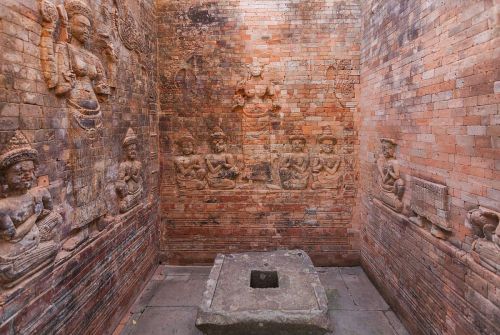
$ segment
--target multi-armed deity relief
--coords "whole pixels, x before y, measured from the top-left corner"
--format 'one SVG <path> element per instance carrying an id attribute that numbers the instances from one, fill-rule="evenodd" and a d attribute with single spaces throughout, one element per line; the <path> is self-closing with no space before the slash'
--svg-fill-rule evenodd
<path id="1" fill-rule="evenodd" d="M 139 205 L 142 199 L 143 188 L 142 167 L 142 163 L 137 158 L 137 150 L 138 140 L 133 130 L 129 127 L 123 142 L 123 148 L 127 158 L 119 166 L 118 180 L 116 183 L 116 189 L 118 196 L 120 199 L 119 208 L 121 213 L 124 213 Z"/>
<path id="2" fill-rule="evenodd" d="M 35 165 L 38 160 L 38 152 L 30 146 L 27 140 L 21 132 L 17 131 L 11 139 L 4 151 L 0 153 L 0 182 L 5 197 L 0 199 L 0 286 L 11 287 L 28 276 L 45 267 L 53 261 L 59 249 L 59 240 L 58 227 L 62 221 L 60 214 L 54 211 L 51 195 L 47 189 L 42 187 L 32 187 L 35 179 Z"/>
<path id="3" fill-rule="evenodd" d="M 41 4 L 41 12 L 43 20 L 40 47 L 42 69 L 49 88 L 54 88 L 56 95 L 65 97 L 68 111 L 68 139 L 70 157 L 66 163 L 70 172 L 69 176 L 68 199 L 73 210 L 70 218 L 72 235 L 63 245 L 64 250 L 72 250 L 89 238 L 89 225 L 93 222 L 100 221 L 96 226 L 99 230 L 103 228 L 103 218 L 107 211 L 103 196 L 105 168 L 104 147 L 102 132 L 102 113 L 98 95 L 108 95 L 110 91 L 103 66 L 99 58 L 87 49 L 90 42 L 94 20 L 90 7 L 82 0 L 68 0 L 62 5 L 56 6 L 48 0 L 43 0 Z"/>
<path id="4" fill-rule="evenodd" d="M 475 239 L 472 245 L 472 250 L 471 254 L 475 261 L 492 271 L 500 274 L 500 226 L 499 222 L 500 218 L 500 213 L 484 208 L 480 207 L 470 211 L 467 215 L 467 225 L 472 229 L 475 236 Z"/>
<path id="5" fill-rule="evenodd" d="M 237 166 L 235 157 L 230 153 L 226 152 L 226 134 L 218 126 L 211 135 L 212 147 L 213 153 L 205 155 L 205 160 L 207 167 L 207 179 L 209 187 L 215 189 L 231 189 L 236 187 L 236 179 L 240 173 L 240 172 Z"/>
<path id="6" fill-rule="evenodd" d="M 318 138 L 318 142 L 320 146 L 320 154 L 314 157 L 313 156 L 311 167 L 313 180 L 312 185 L 312 189 L 336 189 L 338 190 L 342 183 L 342 177 L 339 170 L 341 163 L 340 157 L 335 154 L 335 147 L 337 140 L 334 136 L 330 128 L 331 127 L 326 127 Z"/>
<path id="7" fill-rule="evenodd" d="M 246 168 L 243 178 L 251 182 L 264 183 L 268 183 L 272 182 L 270 157 L 269 149 L 270 141 L 270 122 L 272 115 L 278 111 L 280 107 L 276 100 L 277 88 L 272 81 L 264 77 L 263 72 L 264 68 L 259 62 L 255 61 L 249 68 L 249 73 L 247 78 L 238 84 L 234 98 L 235 103 L 233 107 L 233 111 L 241 111 L 242 125 L 242 149 Z"/>
<path id="8" fill-rule="evenodd" d="M 397 145 L 395 141 L 391 139 L 384 138 L 379 141 L 381 141 L 381 150 L 382 152 L 377 161 L 377 184 L 378 188 L 376 196 L 380 201 L 393 210 L 400 213 L 404 208 L 402 200 L 405 189 L 405 181 L 401 178 L 399 164 L 395 156 L 395 151 Z"/>
<path id="9" fill-rule="evenodd" d="M 280 162 L 280 166 L 279 173 L 282 187 L 285 189 L 294 190 L 301 190 L 307 188 L 309 177 L 309 154 L 305 152 L 306 139 L 299 131 L 295 131 L 289 138 L 289 142 L 293 152 L 284 154 Z"/>
<path id="10" fill-rule="evenodd" d="M 206 185 L 205 175 L 206 177 L 206 170 L 205 170 L 202 157 L 195 152 L 195 140 L 192 135 L 185 131 L 178 139 L 177 142 L 179 149 L 181 155 L 175 157 L 176 180 L 179 188 L 191 190 L 202 190 Z"/>

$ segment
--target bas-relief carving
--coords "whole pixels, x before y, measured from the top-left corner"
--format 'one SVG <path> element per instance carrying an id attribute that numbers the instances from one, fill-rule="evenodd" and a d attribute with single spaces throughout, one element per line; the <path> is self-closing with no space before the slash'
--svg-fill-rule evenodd
<path id="1" fill-rule="evenodd" d="M 295 131 L 289 138 L 289 142 L 293 152 L 284 154 L 280 162 L 279 175 L 283 189 L 294 190 L 302 190 L 307 188 L 309 177 L 309 157 L 308 153 L 304 152 L 306 143 L 305 137 L 299 132 Z"/>
<path id="2" fill-rule="evenodd" d="M 395 150 L 397 145 L 395 141 L 391 139 L 384 138 L 380 140 L 381 144 L 381 150 L 382 152 L 377 161 L 377 183 L 378 191 L 376 197 L 385 205 L 396 212 L 401 213 L 403 209 L 403 204 L 402 199 L 405 189 L 405 183 L 400 174 L 399 164 L 395 156 Z"/>
<path id="3" fill-rule="evenodd" d="M 182 189 L 195 190 L 200 190 L 205 188 L 206 184 L 205 175 L 206 177 L 206 170 L 205 170 L 202 157 L 195 152 L 195 141 L 191 134 L 185 132 L 178 138 L 177 142 L 181 155 L 175 157 L 174 162 L 175 163 L 176 177 L 178 187 Z"/>
<path id="4" fill-rule="evenodd" d="M 236 185 L 236 179 L 240 173 L 239 169 L 236 165 L 236 161 L 233 155 L 226 152 L 226 135 L 218 126 L 211 135 L 212 147 L 213 153 L 205 155 L 205 160 L 207 168 L 207 180 L 209 188 L 218 189 L 233 189 Z"/>
<path id="5" fill-rule="evenodd" d="M 323 134 L 318 137 L 318 142 L 320 146 L 320 155 L 313 157 L 311 165 L 312 177 L 313 180 L 312 185 L 312 189 L 333 189 L 338 190 L 342 182 L 342 177 L 339 170 L 341 163 L 340 157 L 335 154 L 335 147 L 337 140 L 333 135 L 330 128 L 328 127 L 323 130 Z"/>
<path id="6" fill-rule="evenodd" d="M 63 245 L 63 250 L 72 250 L 89 238 L 89 226 L 95 222 L 97 230 L 102 230 L 104 222 L 102 219 L 107 211 L 103 196 L 105 165 L 102 132 L 102 116 L 100 104 L 97 95 L 109 95 L 109 89 L 101 60 L 87 49 L 91 37 L 93 22 L 92 12 L 88 5 L 79 0 L 69 0 L 56 8 L 52 2 L 45 0 L 40 4 L 43 21 L 40 46 L 42 67 L 48 86 L 55 89 L 55 94 L 66 98 L 70 122 L 68 137 L 70 157 L 68 163 L 69 175 L 68 200 L 73 209 L 69 219 L 71 223 L 71 236 Z M 59 24 L 57 37 L 53 39 L 57 24 Z"/>
<path id="7" fill-rule="evenodd" d="M 66 1 L 64 6 L 60 5 L 56 8 L 52 2 L 44 0 L 41 5 L 41 11 L 43 20 L 40 47 L 43 73 L 49 88 L 54 88 L 56 95 L 66 96 L 68 106 L 73 118 L 82 129 L 88 132 L 87 136 L 95 136 L 95 129 L 102 126 L 102 115 L 97 95 L 109 95 L 109 89 L 103 66 L 99 58 L 89 51 L 86 47 L 91 37 L 93 19 L 91 10 L 84 2 L 77 0 Z M 58 22 L 59 24 L 58 35 L 56 39 L 52 38 Z"/>
<path id="8" fill-rule="evenodd" d="M 143 188 L 142 167 L 142 163 L 137 158 L 137 150 L 138 140 L 133 130 L 129 128 L 123 142 L 123 148 L 127 158 L 119 165 L 118 179 L 116 183 L 116 189 L 119 199 L 120 199 L 119 206 L 120 213 L 124 213 L 139 205 L 142 199 Z"/>
<path id="9" fill-rule="evenodd" d="M 5 197 L 0 199 L 0 284 L 8 289 L 27 277 L 49 265 L 54 259 L 59 249 L 58 226 L 63 222 L 60 214 L 54 211 L 51 195 L 45 187 L 33 187 L 35 166 L 38 160 L 38 152 L 30 146 L 27 140 L 21 132 L 17 131 L 11 139 L 4 152 L 0 153 L 0 177 Z"/>
<path id="10" fill-rule="evenodd" d="M 133 15 L 126 5 L 124 0 L 115 0 L 117 7 L 117 11 L 115 14 L 115 21 L 120 38 L 125 47 L 130 50 L 135 50 L 141 52 L 145 48 L 145 44 L 144 37 L 139 32 L 137 21 L 135 20 Z"/>
<path id="11" fill-rule="evenodd" d="M 472 250 L 471 255 L 475 261 L 492 271 L 498 273 L 500 272 L 500 226 L 499 222 L 500 218 L 500 213 L 481 207 L 479 207 L 468 212 L 466 220 L 466 225 L 471 227 L 476 238 L 472 245 Z"/>
<path id="12" fill-rule="evenodd" d="M 241 112 L 242 132 L 242 147 L 244 162 L 246 168 L 242 178 L 250 183 L 262 183 L 271 185 L 272 181 L 271 164 L 271 156 L 269 151 L 270 141 L 270 119 L 280 108 L 279 104 L 276 102 L 277 88 L 269 79 L 264 77 L 263 73 L 264 67 L 257 61 L 254 62 L 249 68 L 249 73 L 247 78 L 238 84 L 234 98 L 233 111 L 237 111 Z"/>
<path id="13" fill-rule="evenodd" d="M 413 176 L 411 184 L 411 209 L 416 215 L 410 218 L 410 221 L 421 227 L 424 227 L 428 221 L 432 225 L 431 229 L 431 233 L 438 238 L 445 239 L 451 230 L 450 224 L 447 222 L 449 209 L 447 187 L 439 184 L 424 180 Z"/>

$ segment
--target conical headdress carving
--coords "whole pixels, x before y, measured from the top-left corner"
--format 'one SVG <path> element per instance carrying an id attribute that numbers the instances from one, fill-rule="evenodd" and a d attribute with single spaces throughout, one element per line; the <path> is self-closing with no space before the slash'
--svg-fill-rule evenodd
<path id="1" fill-rule="evenodd" d="M 38 161 L 38 154 L 37 150 L 33 149 L 29 143 L 27 139 L 22 132 L 18 130 L 14 134 L 5 148 L 1 153 L 0 158 L 0 171 L 18 162 L 23 161 L 30 160 L 36 162 Z"/>

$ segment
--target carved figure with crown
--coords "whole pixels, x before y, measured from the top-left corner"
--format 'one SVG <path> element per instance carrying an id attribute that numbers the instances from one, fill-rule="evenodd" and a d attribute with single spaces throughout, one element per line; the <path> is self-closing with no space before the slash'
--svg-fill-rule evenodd
<path id="1" fill-rule="evenodd" d="M 97 95 L 108 95 L 109 91 L 106 76 L 101 60 L 87 49 L 92 34 L 93 16 L 90 7 L 81 0 L 66 0 L 64 5 L 55 6 L 50 0 L 42 0 L 41 5 L 41 11 L 43 20 L 40 47 L 41 60 L 43 73 L 48 86 L 55 89 L 55 94 L 66 97 L 68 106 L 74 119 L 81 128 L 87 132 L 89 136 L 95 136 L 95 129 L 102 126 L 102 115 Z M 58 36 L 53 36 L 59 23 Z"/>
<path id="2" fill-rule="evenodd" d="M 133 130 L 129 127 L 123 142 L 123 147 L 127 158 L 119 166 L 118 180 L 116 183 L 116 189 L 119 199 L 120 197 L 119 209 L 121 213 L 125 213 L 140 204 L 142 197 L 143 190 L 142 163 L 137 158 L 137 150 L 138 140 Z"/>
<path id="3" fill-rule="evenodd" d="M 233 189 L 236 185 L 236 179 L 240 173 L 233 155 L 227 152 L 226 141 L 227 136 L 220 127 L 216 127 L 211 135 L 211 141 L 213 153 L 205 156 L 206 165 L 208 169 L 207 174 L 207 179 L 209 187 L 216 189 Z"/>
<path id="4" fill-rule="evenodd" d="M 399 164 L 395 156 L 395 152 L 397 144 L 393 139 L 383 138 L 380 140 L 381 144 L 381 154 L 377 161 L 377 170 L 378 174 L 377 176 L 379 191 L 380 191 L 377 196 L 386 206 L 397 212 L 402 212 L 404 206 L 402 200 L 405 189 L 405 181 L 401 178 Z"/>
<path id="5" fill-rule="evenodd" d="M 284 154 L 284 155 L 280 163 L 280 168 L 279 173 L 282 187 L 285 189 L 294 190 L 301 190 L 307 188 L 309 177 L 309 156 L 307 152 L 304 152 L 306 143 L 306 140 L 299 129 L 295 129 L 292 135 L 289 136 L 289 142 L 293 152 Z"/>
<path id="6" fill-rule="evenodd" d="M 187 132 L 182 132 L 177 141 L 177 142 L 181 155 L 176 156 L 174 161 L 176 172 L 176 178 L 179 189 L 200 190 L 205 188 L 206 184 L 205 175 L 206 177 L 206 171 L 203 165 L 203 158 L 195 152 L 195 141 L 192 135 Z"/>
<path id="7" fill-rule="evenodd" d="M 32 148 L 23 134 L 18 130 L 11 139 L 6 148 L 0 155 L 0 181 L 4 192 L 4 197 L 0 199 L 0 285 L 8 288 L 13 286 L 30 275 L 47 266 L 53 261 L 59 249 L 59 242 L 58 227 L 62 221 L 61 215 L 54 210 L 51 195 L 47 189 L 42 187 L 33 187 L 35 176 L 35 166 L 38 161 L 38 152 Z"/>
<path id="8" fill-rule="evenodd" d="M 500 273 L 500 213 L 494 211 L 480 206 L 469 211 L 466 217 L 466 226 L 472 229 L 475 236 L 472 245 L 471 255 L 474 260 L 496 274 Z"/>
<path id="9" fill-rule="evenodd" d="M 320 145 L 320 154 L 312 159 L 311 167 L 313 180 L 312 185 L 312 189 L 339 189 L 342 182 L 342 179 L 339 170 L 341 160 L 335 153 L 335 145 L 337 141 L 329 127 L 325 127 L 322 134 L 318 137 L 318 142 Z"/>

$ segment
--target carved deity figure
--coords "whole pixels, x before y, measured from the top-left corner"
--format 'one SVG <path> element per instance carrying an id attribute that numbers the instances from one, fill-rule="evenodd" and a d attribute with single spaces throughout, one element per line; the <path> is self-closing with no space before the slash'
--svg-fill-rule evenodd
<path id="1" fill-rule="evenodd" d="M 13 286 L 28 276 L 49 265 L 54 259 L 59 249 L 59 239 L 57 227 L 62 223 L 61 215 L 53 210 L 52 198 L 47 188 L 33 187 L 35 166 L 38 160 L 38 152 L 30 146 L 27 140 L 21 132 L 17 131 L 10 141 L 5 150 L 0 156 L 0 181 L 4 190 L 5 197 L 0 199 L 0 285 L 8 288 Z"/>
<path id="2" fill-rule="evenodd" d="M 320 154 L 312 159 L 311 167 L 313 180 L 312 185 L 312 189 L 339 189 L 342 182 L 342 178 L 339 169 L 342 160 L 334 153 L 334 147 L 338 140 L 333 135 L 330 128 L 328 126 L 323 132 L 323 134 L 318 137 L 318 142 L 320 145 Z"/>
<path id="3" fill-rule="evenodd" d="M 123 142 L 123 147 L 126 154 L 126 159 L 119 166 L 118 180 L 116 183 L 116 189 L 119 199 L 120 197 L 119 209 L 121 213 L 127 212 L 141 203 L 143 189 L 142 168 L 142 163 L 137 158 L 137 148 L 138 140 L 133 130 L 129 128 Z"/>
<path id="4" fill-rule="evenodd" d="M 99 230 L 104 229 L 104 217 L 108 211 L 103 197 L 105 181 L 105 161 L 101 107 L 97 96 L 110 94 L 102 61 L 88 49 L 93 25 L 93 17 L 91 8 L 82 0 L 68 0 L 56 7 L 50 0 L 41 0 L 42 27 L 40 49 L 43 73 L 49 88 L 54 88 L 56 95 L 65 97 L 69 115 L 68 140 L 69 156 L 66 162 L 69 172 L 68 177 L 69 181 L 67 199 L 72 209 L 68 214 L 68 220 L 71 224 L 70 238 L 65 241 L 62 248 L 67 251 L 73 250 L 93 236 L 91 231 L 94 226 Z"/>
<path id="5" fill-rule="evenodd" d="M 200 190 L 205 188 L 206 184 L 205 176 L 207 175 L 203 165 L 203 158 L 195 153 L 195 141 L 191 134 L 187 133 L 181 135 L 177 141 L 181 155 L 176 157 L 174 161 L 176 170 L 176 178 L 179 188 L 191 190 Z"/>
<path id="6" fill-rule="evenodd" d="M 297 133 L 290 136 L 289 141 L 293 152 L 285 154 L 280 163 L 279 173 L 282 187 L 285 189 L 294 190 L 301 190 L 307 188 L 309 177 L 309 154 L 304 152 L 306 141 L 305 137 L 302 135 Z"/>
<path id="7" fill-rule="evenodd" d="M 209 187 L 215 189 L 233 189 L 236 185 L 236 179 L 240 173 L 235 161 L 234 156 L 231 154 L 226 152 L 226 135 L 218 126 L 211 135 L 213 153 L 205 155 L 205 161 L 208 169 L 207 174 L 207 179 Z"/>
<path id="8" fill-rule="evenodd" d="M 395 153 L 396 145 L 395 141 L 391 139 L 383 138 L 381 142 L 382 153 L 377 160 L 378 180 L 379 192 L 377 196 L 383 203 L 393 210 L 400 213 L 403 209 L 402 199 L 405 189 L 405 183 L 400 174 L 399 164 L 395 157 Z"/>
<path id="9" fill-rule="evenodd" d="M 500 214 L 481 207 L 468 212 L 467 219 L 467 224 L 472 227 L 474 233 L 476 238 L 472 245 L 472 256 L 476 262 L 484 266 L 493 272 L 500 273 L 500 226 L 499 222 L 500 218 Z"/>
<path id="10" fill-rule="evenodd" d="M 245 170 L 242 174 L 244 180 L 248 180 L 251 183 L 262 183 L 270 185 L 272 181 L 271 155 L 269 151 L 270 141 L 270 131 L 271 119 L 280 108 L 276 102 L 277 88 L 270 80 L 264 77 L 263 72 L 263 66 L 256 60 L 249 67 L 249 73 L 247 78 L 238 84 L 234 98 L 234 102 L 233 111 L 237 111 L 241 112 L 242 131 L 242 148 L 244 160 Z"/>
<path id="11" fill-rule="evenodd" d="M 72 115 L 80 127 L 91 134 L 102 125 L 102 117 L 99 102 L 96 95 L 109 95 L 109 89 L 104 69 L 100 59 L 86 49 L 91 37 L 93 19 L 91 9 L 87 4 L 80 0 L 66 0 L 64 6 L 60 5 L 56 8 L 54 4 L 48 0 L 43 0 L 41 7 L 43 20 L 41 40 L 40 44 L 42 69 L 49 88 L 55 88 L 55 94 L 65 96 Z M 59 36 L 54 40 L 54 31 L 59 20 Z"/>

